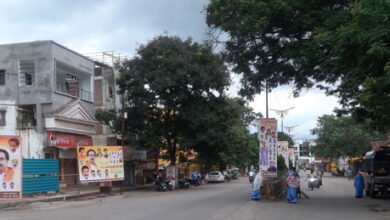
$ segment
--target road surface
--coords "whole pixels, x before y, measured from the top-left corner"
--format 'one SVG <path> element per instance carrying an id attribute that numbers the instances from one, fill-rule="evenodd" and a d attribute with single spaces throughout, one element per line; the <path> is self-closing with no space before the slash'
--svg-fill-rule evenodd
<path id="1" fill-rule="evenodd" d="M 243 177 L 239 180 L 218 184 L 209 184 L 191 188 L 187 190 L 177 190 L 170 192 L 157 192 L 150 190 L 133 191 L 120 195 L 98 198 L 91 198 L 78 201 L 72 201 L 48 203 L 35 203 L 21 209 L 6 211 L 0 211 L 0 220 L 18 220 L 22 219 L 35 220 L 49 219 L 54 220 L 151 220 L 155 219 L 162 220 L 245 220 L 260 220 L 329 219 L 334 220 L 338 219 L 369 220 L 375 219 L 384 220 L 390 220 L 390 199 L 374 199 L 367 198 L 355 199 L 351 180 L 340 177 L 323 176 L 323 187 L 312 191 L 307 188 L 305 181 L 301 180 L 301 187 L 310 199 L 300 198 L 297 204 L 290 204 L 285 201 L 264 201 L 256 202 L 250 200 L 250 187 L 247 178 Z"/>

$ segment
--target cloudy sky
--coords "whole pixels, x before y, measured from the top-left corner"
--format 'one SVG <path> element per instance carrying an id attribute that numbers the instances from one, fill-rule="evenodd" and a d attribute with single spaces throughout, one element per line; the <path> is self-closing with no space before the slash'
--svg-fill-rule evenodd
<path id="1" fill-rule="evenodd" d="M 113 51 L 125 56 L 132 56 L 141 44 L 145 44 L 154 37 L 161 34 L 175 35 L 184 38 L 190 37 L 197 41 L 202 41 L 206 39 L 207 28 L 203 11 L 209 0 L 79 0 L 75 1 L 63 0 L 2 0 L 0 4 L 0 25 L 3 31 L 0 37 L 0 44 L 4 44 L 40 40 L 53 40 L 71 49 L 84 54 L 94 52 Z M 326 97 L 321 91 L 311 90 L 302 93 L 300 98 L 292 98 L 291 89 L 287 86 L 273 91 L 269 94 L 269 108 L 282 110 L 294 107 L 284 118 L 284 125 L 291 126 L 296 126 L 292 132 L 295 138 L 302 139 L 313 138 L 310 134 L 310 129 L 314 128 L 318 117 L 324 114 L 330 114 L 337 105 L 337 99 L 333 97 Z M 254 102 L 249 105 L 257 112 L 262 112 L 265 116 L 265 94 L 256 97 Z M 268 116 L 278 118 L 274 111 L 270 110 Z M 237 89 L 237 84 L 230 90 L 233 95 Z"/>

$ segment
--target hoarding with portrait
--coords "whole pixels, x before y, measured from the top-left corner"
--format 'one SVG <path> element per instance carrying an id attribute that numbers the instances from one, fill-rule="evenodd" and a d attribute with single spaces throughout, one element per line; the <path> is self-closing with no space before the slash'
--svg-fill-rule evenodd
<path id="1" fill-rule="evenodd" d="M 120 146 L 79 146 L 77 149 L 78 166 L 80 182 L 96 182 L 115 181 L 119 181 L 124 180 L 123 153 L 123 148 Z"/>
<path id="2" fill-rule="evenodd" d="M 288 141 L 278 141 L 278 155 L 280 155 L 284 158 L 285 164 L 288 169 L 289 165 L 289 159 L 290 161 L 289 154 L 289 150 L 288 145 L 289 145 Z"/>
<path id="3" fill-rule="evenodd" d="M 258 137 L 260 145 L 259 161 L 259 165 L 260 169 L 264 172 L 264 176 L 276 176 L 277 174 L 277 136 L 277 119 L 260 119 Z"/>
<path id="4" fill-rule="evenodd" d="M 13 199 L 22 199 L 22 153 L 21 138 L 17 136 L 0 136 L 0 199 L 4 199 L 8 200 Z"/>

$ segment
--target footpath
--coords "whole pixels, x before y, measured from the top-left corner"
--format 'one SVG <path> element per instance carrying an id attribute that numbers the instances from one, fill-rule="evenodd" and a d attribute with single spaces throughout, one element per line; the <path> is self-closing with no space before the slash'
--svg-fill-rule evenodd
<path id="1" fill-rule="evenodd" d="M 12 209 L 24 206 L 31 203 L 40 202 L 48 202 L 63 201 L 79 199 L 87 197 L 90 197 L 102 195 L 107 195 L 107 193 L 100 193 L 100 187 L 95 185 L 81 185 L 79 186 L 62 188 L 59 192 L 37 194 L 24 196 L 21 200 L 0 200 L 0 211 L 6 209 Z M 138 190 L 153 189 L 154 185 L 152 184 L 145 184 L 147 185 L 126 186 L 120 187 L 122 186 L 113 186 L 109 194 L 115 194 L 129 191 Z"/>

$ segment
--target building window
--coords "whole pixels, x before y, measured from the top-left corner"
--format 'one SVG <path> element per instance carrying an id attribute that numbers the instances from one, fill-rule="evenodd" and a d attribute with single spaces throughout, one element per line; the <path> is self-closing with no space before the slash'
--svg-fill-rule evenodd
<path id="1" fill-rule="evenodd" d="M 25 85 L 33 85 L 33 78 L 32 74 L 28 73 L 25 73 Z"/>
<path id="2" fill-rule="evenodd" d="M 0 110 L 0 126 L 5 126 L 6 124 L 6 111 L 4 110 Z"/>
<path id="3" fill-rule="evenodd" d="M 32 60 L 21 60 L 19 63 L 19 75 L 20 85 L 34 85 L 35 77 L 35 62 Z"/>
<path id="4" fill-rule="evenodd" d="M 109 97 L 112 98 L 113 98 L 113 90 L 112 86 L 109 86 L 108 89 Z"/>
<path id="5" fill-rule="evenodd" d="M 5 85 L 5 70 L 0 70 L 0 85 Z"/>

